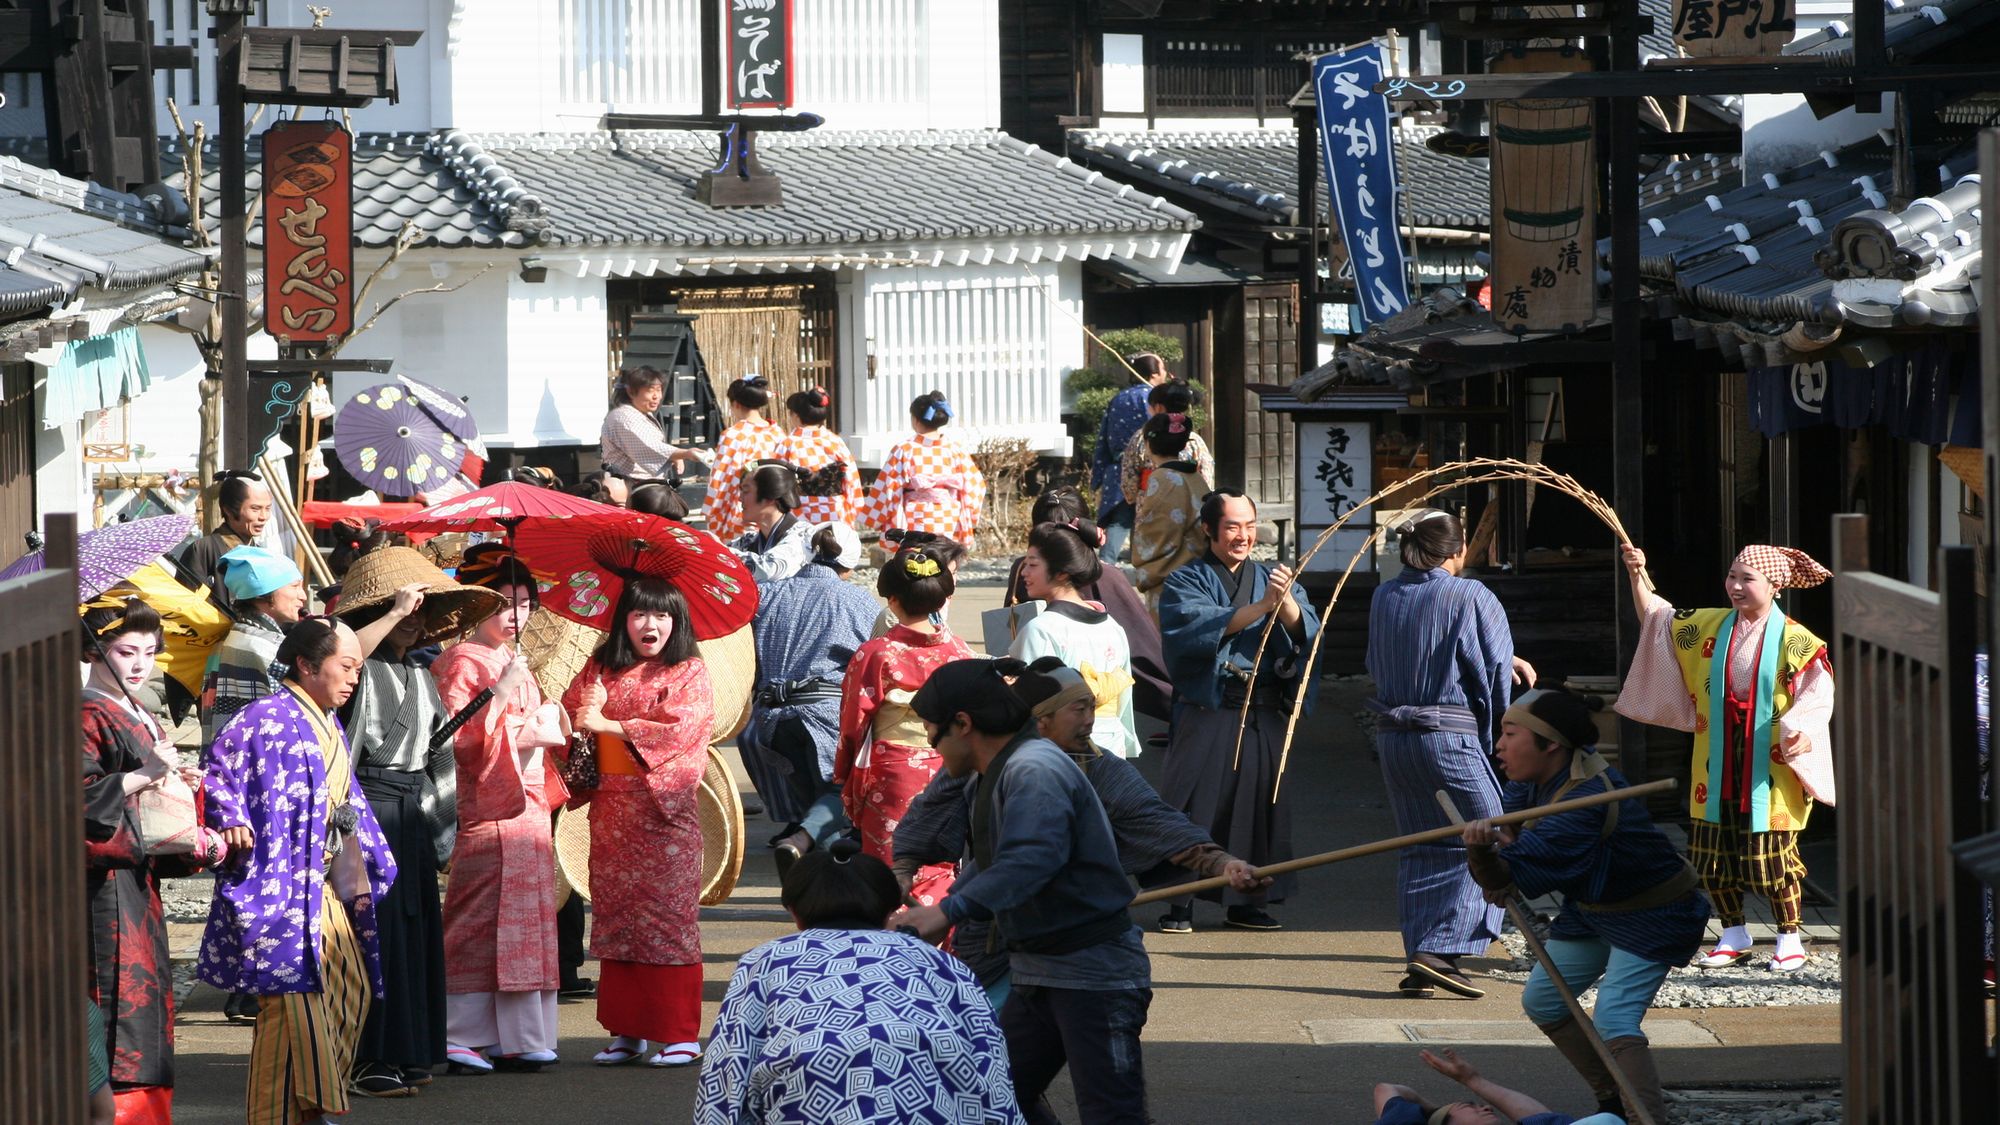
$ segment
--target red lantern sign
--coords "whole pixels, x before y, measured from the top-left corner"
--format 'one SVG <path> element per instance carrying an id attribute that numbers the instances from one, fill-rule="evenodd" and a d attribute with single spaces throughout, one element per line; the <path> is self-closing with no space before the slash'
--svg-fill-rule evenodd
<path id="1" fill-rule="evenodd" d="M 293 120 L 273 126 L 263 136 L 263 211 L 266 329 L 273 337 L 297 343 L 323 344 L 345 335 L 352 327 L 352 138 L 344 128 L 334 122 Z"/>

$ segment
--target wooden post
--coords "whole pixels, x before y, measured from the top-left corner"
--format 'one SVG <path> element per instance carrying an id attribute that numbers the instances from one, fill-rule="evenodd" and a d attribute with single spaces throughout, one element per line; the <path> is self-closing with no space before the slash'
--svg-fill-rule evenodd
<path id="1" fill-rule="evenodd" d="M 715 117 L 721 114 L 721 92 L 724 79 L 722 57 L 722 6 L 727 0 L 699 0 L 699 18 L 701 90 L 701 114 L 706 117 Z"/>
<path id="2" fill-rule="evenodd" d="M 1304 232 L 1297 269 L 1299 313 L 1297 324 L 1298 373 L 1301 377 L 1316 368 L 1320 297 L 1318 282 L 1319 247 L 1319 227 L 1316 206 L 1318 170 L 1318 110 L 1316 104 L 1311 113 L 1301 109 L 1294 114 L 1297 133 L 1298 224 Z"/>
<path id="3" fill-rule="evenodd" d="M 247 193 L 245 105 L 240 75 L 245 15 L 239 11 L 219 11 L 214 14 L 217 48 L 215 73 L 221 151 L 219 216 L 220 228 L 220 291 L 217 295 L 220 324 L 223 468 L 249 468 L 258 451 L 251 449 L 252 406 L 247 368 L 248 307 L 247 300 Z"/>
<path id="4" fill-rule="evenodd" d="M 1993 574 L 2000 565 L 2000 518 L 1996 518 L 1996 505 L 2000 505 L 2000 269 L 1986 267 L 1977 283 L 1980 302 L 1980 328 L 1978 339 L 1982 389 L 1983 425 L 1982 456 L 1985 486 L 1982 527 L 1985 576 L 1986 644 L 1989 654 L 2000 641 L 2000 600 L 1993 597 Z M 1982 214 L 2000 217 L 2000 150 L 2000 130 L 1988 129 L 1978 135 Z M 1986 222 L 1981 228 L 1982 261 L 2000 263 L 2000 222 Z M 2000 1086 L 1988 1090 L 1994 1104 L 2000 1104 Z M 1989 784 L 2000 772 L 1989 762 L 1987 779 Z M 1994 819 L 1989 815 L 1986 820 L 1990 829 Z"/>
<path id="5" fill-rule="evenodd" d="M 1640 543 L 1647 542 L 1644 495 L 1645 445 L 1643 380 L 1642 309 L 1640 304 L 1638 135 L 1637 100 L 1629 98 L 1608 99 L 1609 194 L 1612 250 L 1612 300 L 1614 368 L 1612 381 L 1613 473 L 1613 503 L 1620 521 Z M 1613 567 L 1617 670 L 1621 680 L 1628 674 L 1638 642 L 1638 618 L 1624 574 Z M 1619 721 L 1620 765 L 1634 784 L 1652 778 L 1644 725 L 1622 716 Z M 1611 40 L 1612 70 L 1637 71 L 1637 36 L 1619 36 Z M 1637 0 L 1621 0 L 1616 9 L 1628 25 L 1637 19 Z"/>

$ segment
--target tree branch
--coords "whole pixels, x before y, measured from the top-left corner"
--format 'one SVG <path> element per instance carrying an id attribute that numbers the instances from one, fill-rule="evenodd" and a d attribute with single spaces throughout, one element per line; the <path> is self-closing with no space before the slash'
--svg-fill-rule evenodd
<path id="1" fill-rule="evenodd" d="M 392 297 L 376 307 L 368 319 L 344 336 L 323 354 L 323 358 L 330 358 L 337 354 L 346 343 L 374 326 L 389 309 L 404 299 L 426 293 L 451 293 L 463 288 L 492 269 L 493 265 L 488 263 L 463 280 L 453 284 L 440 283 L 430 286 L 407 290 Z"/>

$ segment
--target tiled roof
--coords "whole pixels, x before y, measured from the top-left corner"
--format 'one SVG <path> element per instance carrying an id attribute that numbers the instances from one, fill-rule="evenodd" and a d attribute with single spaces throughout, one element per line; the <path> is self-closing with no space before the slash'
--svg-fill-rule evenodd
<path id="1" fill-rule="evenodd" d="M 456 247 L 518 246 L 533 243 L 538 226 L 539 206 L 492 172 L 490 160 L 483 163 L 445 143 L 453 134 L 361 134 L 354 139 L 354 241 L 363 246 L 382 247 L 393 245 L 406 221 L 414 221 L 422 235 L 417 245 Z M 212 201 L 220 195 L 220 146 L 212 143 L 204 150 L 203 193 Z M 162 141 L 163 160 L 173 169 L 166 182 L 183 189 L 182 154 L 177 141 Z M 261 190 L 260 149 L 253 140 L 248 157 L 247 186 L 253 197 Z M 251 244 L 262 245 L 261 222 L 252 220 Z M 519 216 L 513 214 L 517 203 L 525 203 Z"/>
<path id="2" fill-rule="evenodd" d="M 1813 256 L 1828 243 L 1827 233 L 1842 219 L 1877 204 L 1890 175 L 1887 152 L 1879 142 L 1869 142 L 1742 187 L 1705 195 L 1680 210 L 1649 216 L 1640 233 L 1641 272 L 1646 279 L 1670 285 L 1685 302 L 1735 318 L 1766 322 L 1818 321 L 1828 307 L 1832 284 L 1818 270 Z"/>
<path id="3" fill-rule="evenodd" d="M 115 192 L 43 169 L 9 156 L 0 156 L 0 297 L 0 315 L 18 315 L 63 302 L 83 288 L 130 290 L 161 285 L 199 271 L 205 263 L 203 256 L 164 239 L 152 208 L 138 197 Z"/>
<path id="4" fill-rule="evenodd" d="M 1294 129 L 1273 129 L 1236 132 L 1205 132 L 1074 130 L 1069 135 L 1070 151 L 1079 158 L 1122 177 L 1275 225 L 1296 225 L 1300 220 L 1297 202 L 1297 138 Z M 1486 229 L 1490 210 L 1487 164 L 1482 160 L 1468 160 L 1434 153 L 1422 143 L 1439 128 L 1405 125 L 1396 129 L 1398 172 L 1407 195 L 1403 221 L 1416 226 Z M 1321 187 L 1314 212 L 1324 219 L 1325 197 Z"/>
<path id="5" fill-rule="evenodd" d="M 548 243 L 569 245 L 650 244 L 690 247 L 829 245 L 1056 235 L 1190 231 L 1199 224 L 1192 213 L 998 131 L 814 132 L 760 135 L 757 152 L 763 167 L 780 175 L 785 203 L 777 208 L 712 208 L 695 200 L 696 179 L 716 164 L 717 142 L 713 134 L 671 131 L 631 131 L 612 133 L 450 136 L 442 148 L 491 159 L 525 190 L 548 202 Z"/>
<path id="6" fill-rule="evenodd" d="M 1883 39 L 1890 59 L 1909 60 L 1918 58 L 1935 48 L 1962 38 L 2000 15 L 1999 6 L 1988 0 L 1925 0 L 1920 4 L 1907 0 L 1884 0 L 1885 16 Z M 1829 61 L 1851 62 L 1854 56 L 1854 42 L 1850 22 L 1836 19 L 1823 29 L 1800 37 L 1785 47 L 1785 55 L 1813 55 Z"/>
<path id="7" fill-rule="evenodd" d="M 1198 225 L 1192 213 L 995 131 L 951 132 L 765 134 L 757 146 L 763 166 L 781 175 L 786 203 L 778 208 L 715 209 L 694 199 L 695 181 L 716 162 L 713 134 L 684 132 L 474 135 L 448 129 L 429 134 L 358 136 L 355 155 L 355 238 L 363 246 L 390 246 L 407 220 L 418 224 L 421 245 L 453 247 L 642 244 L 722 248 L 1127 232 L 1182 232 Z M 211 198 L 220 188 L 215 153 L 209 153 L 202 178 Z M 252 193 L 262 185 L 254 154 L 247 181 Z"/>

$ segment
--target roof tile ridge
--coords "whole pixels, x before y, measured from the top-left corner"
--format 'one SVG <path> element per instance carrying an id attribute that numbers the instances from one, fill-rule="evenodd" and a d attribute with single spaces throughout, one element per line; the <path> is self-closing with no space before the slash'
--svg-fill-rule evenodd
<path id="1" fill-rule="evenodd" d="M 523 234 L 531 241 L 538 241 L 548 234 L 551 224 L 546 206 L 539 196 L 527 190 L 474 135 L 455 129 L 440 129 L 432 133 L 422 151 L 443 163 L 452 176 L 489 207 L 507 231 Z"/>
<path id="2" fill-rule="evenodd" d="M 1199 226 L 1198 215 L 1177 205 L 1162 196 L 1145 192 L 1130 184 L 1109 177 L 1065 155 L 1052 152 L 998 130 L 993 130 L 993 147 L 1009 152 L 1024 160 L 1044 165 L 1052 170 L 1077 177 L 1087 189 L 1102 192 L 1139 205 L 1169 218 L 1186 230 L 1193 230 Z"/>

